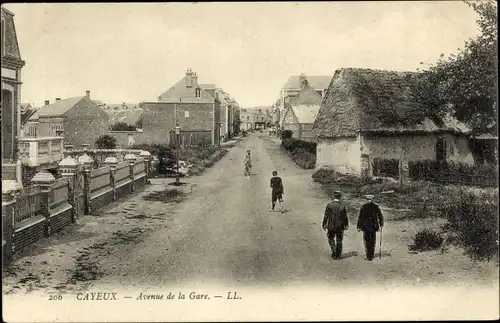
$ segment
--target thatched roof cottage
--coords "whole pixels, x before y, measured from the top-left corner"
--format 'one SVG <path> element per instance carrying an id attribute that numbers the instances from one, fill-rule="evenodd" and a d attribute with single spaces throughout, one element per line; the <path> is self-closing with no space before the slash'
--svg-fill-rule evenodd
<path id="1" fill-rule="evenodd" d="M 445 160 L 473 164 L 473 158 L 466 136 L 470 131 L 467 126 L 449 115 L 441 116 L 434 115 L 418 103 L 414 95 L 416 81 L 420 77 L 418 73 L 345 68 L 336 71 L 323 100 L 320 110 L 313 126 L 313 132 L 317 141 L 317 167 L 332 166 L 341 172 L 360 176 L 372 164 L 373 158 L 388 159 L 404 159 L 408 161 L 427 160 Z"/>

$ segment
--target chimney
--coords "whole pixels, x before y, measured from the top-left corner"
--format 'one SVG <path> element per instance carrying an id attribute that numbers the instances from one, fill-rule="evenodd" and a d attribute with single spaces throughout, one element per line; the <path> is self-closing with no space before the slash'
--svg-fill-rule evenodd
<path id="1" fill-rule="evenodd" d="M 56 101 L 60 101 L 62 99 L 60 98 L 55 98 Z"/>
<path id="2" fill-rule="evenodd" d="M 299 77 L 300 87 L 301 90 L 307 87 L 308 83 L 306 76 L 303 72 Z"/>
<path id="3" fill-rule="evenodd" d="M 50 101 L 49 100 L 45 100 L 45 106 L 49 105 L 50 103 Z"/>
<path id="4" fill-rule="evenodd" d="M 198 87 L 198 78 L 196 73 L 193 73 L 192 80 L 192 85 L 194 88 Z"/>
<path id="5" fill-rule="evenodd" d="M 86 96 L 89 100 L 90 98 L 90 90 L 86 90 Z"/>
<path id="6" fill-rule="evenodd" d="M 192 87 L 193 83 L 191 82 L 193 81 L 192 79 L 193 73 L 191 69 L 192 68 L 188 68 L 186 72 L 185 83 L 186 81 L 186 87 Z"/>

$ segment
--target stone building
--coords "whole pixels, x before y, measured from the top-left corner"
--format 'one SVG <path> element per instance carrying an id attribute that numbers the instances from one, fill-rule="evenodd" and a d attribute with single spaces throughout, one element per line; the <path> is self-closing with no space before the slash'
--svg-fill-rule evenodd
<path id="1" fill-rule="evenodd" d="M 314 137 L 312 133 L 312 126 L 319 111 L 322 100 L 322 95 L 309 85 L 307 79 L 303 78 L 301 86 L 301 91 L 295 96 L 288 100 L 285 104 L 285 114 L 283 120 L 283 130 L 292 130 L 292 138 L 310 141 L 314 141 Z"/>
<path id="2" fill-rule="evenodd" d="M 14 21 L 14 14 L 1 6 L 1 81 L 2 85 L 1 108 L 1 143 L 2 161 L 11 161 L 17 159 L 17 148 L 16 137 L 20 136 L 21 120 L 20 116 L 21 78 L 21 71 L 25 63 L 21 58 Z"/>
<path id="3" fill-rule="evenodd" d="M 470 131 L 467 126 L 448 115 L 438 118 L 421 112 L 425 110 L 415 102 L 412 92 L 412 80 L 418 77 L 418 73 L 381 71 L 377 70 L 348 68 L 337 70 L 323 100 L 320 110 L 313 126 L 313 133 L 317 140 L 317 167 L 330 166 L 340 172 L 355 175 L 362 175 L 367 167 L 371 167 L 373 159 L 402 159 L 408 161 L 435 160 L 452 161 L 473 165 L 474 160 L 468 144 L 467 136 Z"/>
<path id="4" fill-rule="evenodd" d="M 95 101 L 90 99 L 90 91 L 87 90 L 85 96 L 63 99 L 57 98 L 52 104 L 47 100 L 44 106 L 39 109 L 29 120 L 30 125 L 36 124 L 38 128 L 38 132 L 37 136 L 63 136 L 66 144 L 72 145 L 76 148 L 81 148 L 85 143 L 95 148 L 95 141 L 101 136 L 109 133 L 109 116 Z"/>
<path id="5" fill-rule="evenodd" d="M 198 75 L 190 69 L 188 69 L 185 76 L 174 85 L 158 97 L 158 101 L 154 102 L 143 102 L 139 105 L 143 110 L 143 138 L 151 143 L 166 144 L 170 144 L 170 140 L 171 132 L 175 130 L 177 123 L 181 128 L 183 132 L 202 133 L 207 133 L 211 144 L 217 144 L 220 140 L 221 116 L 220 102 L 218 98 L 213 96 L 198 84 Z"/>

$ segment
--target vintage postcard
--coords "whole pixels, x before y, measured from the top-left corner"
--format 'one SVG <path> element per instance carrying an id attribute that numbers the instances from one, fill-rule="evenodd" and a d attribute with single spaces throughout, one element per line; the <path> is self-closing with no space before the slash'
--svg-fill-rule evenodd
<path id="1" fill-rule="evenodd" d="M 3 320 L 7 322 L 357 321 L 402 320 L 464 320 L 499 319 L 498 110 L 498 21 L 496 0 L 476 1 L 399 1 L 131 3 L 6 3 L 1 6 L 2 287 Z"/>

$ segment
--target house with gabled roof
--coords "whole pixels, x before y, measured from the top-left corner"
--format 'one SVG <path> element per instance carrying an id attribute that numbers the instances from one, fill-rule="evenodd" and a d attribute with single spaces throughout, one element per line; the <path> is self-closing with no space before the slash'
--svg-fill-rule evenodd
<path id="1" fill-rule="evenodd" d="M 285 111 L 283 121 L 283 130 L 288 130 L 292 131 L 292 138 L 310 141 L 314 141 L 315 139 L 312 133 L 312 126 L 319 111 L 322 100 L 322 96 L 314 88 L 309 85 L 307 80 L 304 81 L 300 92 L 285 103 Z"/>
<path id="2" fill-rule="evenodd" d="M 164 92 L 158 96 L 158 101 L 151 101 L 143 102 L 139 105 L 143 110 L 143 127 L 145 140 L 152 143 L 167 144 L 171 143 L 171 134 L 175 129 L 178 124 L 187 137 L 186 142 L 190 141 L 190 138 L 203 138 L 203 142 L 209 141 L 212 145 L 220 142 L 220 130 L 221 126 L 220 119 L 220 100 L 209 92 L 210 88 L 206 90 L 199 85 L 197 74 L 190 69 L 187 69 L 185 76 Z"/>
<path id="3" fill-rule="evenodd" d="M 82 96 L 64 99 L 57 98 L 52 104 L 48 101 L 34 114 L 30 118 L 28 123 L 35 123 L 38 127 L 38 133 L 34 136 L 63 136 L 66 144 L 70 144 L 77 148 L 81 148 L 85 143 L 95 148 L 95 142 L 97 138 L 108 133 L 109 129 L 109 116 L 103 109 L 99 107 L 95 100 L 91 100 L 90 95 L 90 91 L 86 91 L 85 96 Z"/>
<path id="4" fill-rule="evenodd" d="M 386 71 L 366 69 L 343 68 L 336 71 L 326 92 L 312 130 L 317 142 L 317 167 L 329 166 L 341 173 L 360 175 L 370 171 L 374 159 L 393 159 L 410 161 L 439 160 L 473 164 L 474 160 L 467 139 L 470 130 L 467 126 L 448 114 L 441 115 L 433 114 L 418 103 L 413 94 L 416 80 L 420 77 L 420 73 Z"/>
<path id="5" fill-rule="evenodd" d="M 302 88 L 305 81 L 320 95 L 323 97 L 332 77 L 331 75 L 306 75 L 303 73 L 300 75 L 296 75 L 290 76 L 280 91 L 279 99 L 277 101 L 273 110 L 274 116 L 275 114 L 274 120 L 278 120 L 280 126 L 282 127 L 283 123 L 284 114 L 286 109 L 285 106 L 286 102 L 297 96 L 300 92 Z"/>

